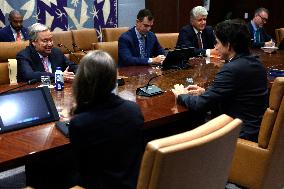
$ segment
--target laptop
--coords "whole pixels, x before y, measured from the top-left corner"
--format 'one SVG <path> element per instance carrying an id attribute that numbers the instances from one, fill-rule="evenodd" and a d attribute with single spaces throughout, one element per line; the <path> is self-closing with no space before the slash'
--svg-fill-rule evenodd
<path id="1" fill-rule="evenodd" d="M 189 67 L 188 63 L 187 65 L 188 60 L 190 57 L 194 57 L 195 55 L 194 51 L 194 47 L 188 47 L 190 48 L 185 48 L 172 50 L 168 51 L 165 59 L 163 62 L 162 68 L 163 70 L 172 69 L 184 69 Z"/>

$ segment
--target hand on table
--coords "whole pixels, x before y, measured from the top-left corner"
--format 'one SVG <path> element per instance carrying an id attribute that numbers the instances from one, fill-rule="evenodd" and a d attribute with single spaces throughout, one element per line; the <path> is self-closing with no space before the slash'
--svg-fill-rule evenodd
<path id="1" fill-rule="evenodd" d="M 196 96 L 199 95 L 203 94 L 205 91 L 205 89 L 196 85 L 189 85 L 186 89 L 188 90 L 188 94 Z"/>
<path id="2" fill-rule="evenodd" d="M 175 84 L 174 87 L 175 88 L 171 90 L 174 94 L 177 99 L 178 95 L 183 94 L 187 94 L 189 91 L 181 84 Z"/>
<path id="3" fill-rule="evenodd" d="M 268 47 L 274 47 L 275 46 L 275 42 L 274 44 L 273 40 L 269 40 L 271 41 L 265 42 L 265 45 L 263 46 Z"/>
<path id="4" fill-rule="evenodd" d="M 156 57 L 152 58 L 152 63 L 155 64 L 162 64 L 165 58 L 165 56 L 163 55 L 159 55 Z"/>
<path id="5" fill-rule="evenodd" d="M 63 73 L 64 81 L 69 82 L 74 80 L 75 76 L 76 75 L 72 72 L 70 72 L 68 71 L 69 67 L 67 67 Z"/>
<path id="6" fill-rule="evenodd" d="M 177 99 L 178 95 L 183 94 L 188 94 L 196 96 L 199 95 L 203 94 L 205 91 L 205 89 L 196 85 L 190 85 L 185 88 L 182 84 L 176 84 L 175 86 L 174 84 L 174 89 L 172 89 L 172 91 Z"/>

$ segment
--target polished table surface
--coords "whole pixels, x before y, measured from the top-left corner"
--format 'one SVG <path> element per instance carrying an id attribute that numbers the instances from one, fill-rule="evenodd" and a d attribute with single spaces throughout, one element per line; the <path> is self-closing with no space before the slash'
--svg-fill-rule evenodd
<path id="1" fill-rule="evenodd" d="M 186 114 L 187 110 L 183 107 L 177 104 L 174 95 L 170 90 L 175 83 L 187 85 L 187 78 L 193 78 L 194 83 L 206 88 L 213 80 L 215 75 L 223 64 L 223 62 L 216 58 L 192 58 L 189 62 L 191 66 L 189 69 L 176 71 L 170 70 L 163 71 L 159 68 L 144 66 L 121 68 L 119 70 L 119 75 L 125 77 L 125 85 L 118 87 L 118 94 L 122 97 L 129 100 L 134 101 L 140 106 L 145 118 L 145 129 L 150 129 L 178 119 Z M 53 122 L 1 134 L 0 135 L 0 169 L 4 170 L 13 166 L 23 164 L 28 157 L 62 147 L 69 144 L 69 139 L 64 136 L 60 131 L 56 129 Z M 65 91 L 57 92 L 53 89 L 50 90 L 59 113 L 62 120 L 70 119 L 69 112 L 72 106 L 73 101 L 71 89 L 71 84 L 66 83 Z M 257 50 L 253 53 L 259 56 L 265 67 L 269 68 L 284 69 L 284 51 L 278 51 L 273 54 L 267 54 Z M 151 83 L 161 88 L 165 92 L 161 95 L 150 97 L 142 97 L 136 95 L 136 88 L 146 85 L 153 76 Z M 9 89 L 15 88 L 17 86 L 3 85 L 0 88 L 0 93 Z M 20 89 L 31 87 L 36 87 L 37 85 L 31 86 L 24 86 Z"/>

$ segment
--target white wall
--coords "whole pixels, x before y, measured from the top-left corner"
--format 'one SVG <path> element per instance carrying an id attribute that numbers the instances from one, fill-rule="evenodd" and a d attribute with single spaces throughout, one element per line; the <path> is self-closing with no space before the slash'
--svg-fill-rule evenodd
<path id="1" fill-rule="evenodd" d="M 139 10 L 145 8 L 145 0 L 118 0 L 118 26 L 121 27 L 125 26 L 130 27 L 134 26 L 135 24 L 136 17 Z"/>

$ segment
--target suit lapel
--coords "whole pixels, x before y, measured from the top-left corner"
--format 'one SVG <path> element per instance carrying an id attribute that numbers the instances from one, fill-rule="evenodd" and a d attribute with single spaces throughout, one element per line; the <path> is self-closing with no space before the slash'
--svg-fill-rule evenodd
<path id="1" fill-rule="evenodd" d="M 207 39 L 207 35 L 208 36 L 206 32 L 207 32 L 206 27 L 202 32 L 201 37 L 202 39 L 203 49 L 207 49 L 208 47 L 207 42 L 210 40 Z"/>
<path id="2" fill-rule="evenodd" d="M 192 25 L 190 25 L 190 29 L 193 35 L 193 45 L 192 43 L 193 47 L 198 48 L 198 41 L 197 36 Z"/>
<path id="3" fill-rule="evenodd" d="M 265 42 L 263 32 L 264 34 L 264 29 L 262 28 L 260 28 L 259 31 L 260 42 Z"/>
<path id="4" fill-rule="evenodd" d="M 132 49 L 136 50 L 135 51 L 134 53 L 137 54 L 135 55 L 139 57 L 140 56 L 140 52 L 139 43 L 135 30 L 134 26 L 131 31 L 132 38 L 131 36 L 132 40 L 133 38 Z"/>
<path id="5" fill-rule="evenodd" d="M 8 36 L 10 41 L 15 41 L 15 40 L 10 24 L 8 27 L 7 25 L 7 30 Z"/>
<path id="6" fill-rule="evenodd" d="M 44 67 L 42 63 L 42 61 L 38 53 L 35 49 L 35 48 L 31 46 L 29 47 L 31 50 L 31 57 L 33 64 L 36 69 L 37 70 L 41 70 L 39 71 L 43 72 L 45 71 Z"/>
<path id="7" fill-rule="evenodd" d="M 55 65 L 56 61 L 56 58 L 53 52 L 53 48 L 52 51 L 50 55 L 49 56 L 49 60 L 51 64 L 52 71 L 55 70 L 56 70 L 56 63 Z M 62 67 L 61 69 L 63 69 Z"/>
<path id="8" fill-rule="evenodd" d="M 28 38 L 27 29 L 26 31 L 23 27 L 21 30 L 21 31 L 25 40 L 29 39 Z"/>
<path id="9" fill-rule="evenodd" d="M 147 55 L 148 58 L 149 56 L 150 58 L 151 54 L 150 52 L 152 51 L 148 48 L 151 46 L 153 46 L 149 44 L 153 41 L 150 39 L 150 31 L 146 34 L 145 43 L 145 48 Z"/>

